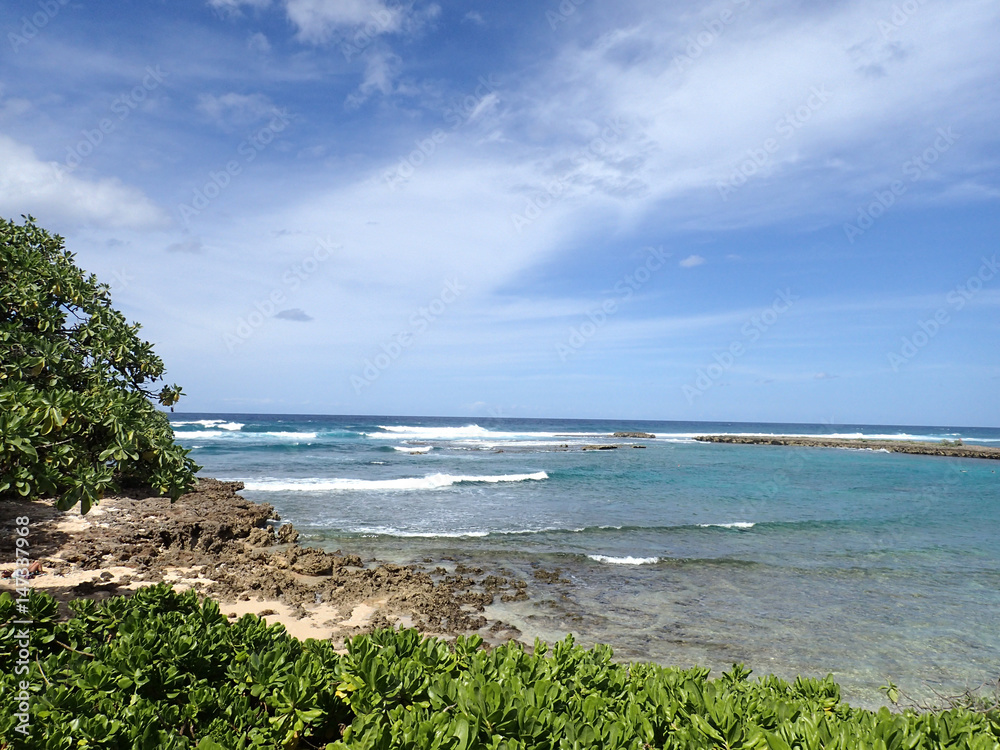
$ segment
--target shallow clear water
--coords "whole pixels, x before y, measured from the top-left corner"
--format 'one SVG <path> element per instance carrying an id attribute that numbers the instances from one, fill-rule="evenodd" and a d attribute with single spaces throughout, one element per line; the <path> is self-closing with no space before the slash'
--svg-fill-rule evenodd
<path id="1" fill-rule="evenodd" d="M 584 642 L 608 641 L 622 658 L 726 668 L 734 662 L 785 676 L 835 674 L 852 703 L 880 705 L 877 687 L 890 677 L 912 695 L 955 691 L 1000 677 L 1000 461 L 914 456 L 871 451 L 696 443 L 693 435 L 731 433 L 831 435 L 955 440 L 990 445 L 1000 444 L 1000 430 L 979 428 L 538 420 L 497 420 L 227 415 L 173 415 L 176 434 L 208 476 L 245 481 L 244 496 L 271 503 L 314 544 L 404 562 L 448 556 L 529 577 L 535 569 L 559 567 L 570 584 L 535 584 L 532 599 L 495 612 L 531 635 L 554 639 L 572 630 Z M 610 439 L 619 430 L 653 432 L 656 439 Z M 580 451 L 582 444 L 621 444 L 616 451 Z"/>

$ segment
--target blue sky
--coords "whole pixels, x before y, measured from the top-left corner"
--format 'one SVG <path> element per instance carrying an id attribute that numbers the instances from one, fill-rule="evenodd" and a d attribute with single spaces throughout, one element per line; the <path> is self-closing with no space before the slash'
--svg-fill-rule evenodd
<path id="1" fill-rule="evenodd" d="M 139 323 L 187 394 L 184 411 L 623 418 L 1000 425 L 1000 196 L 999 5 L 981 0 L 874 2 L 564 0 L 560 2 L 387 2 L 383 0 L 226 0 L 82 3 L 71 0 L 6 1 L 0 51 L 0 216 L 30 214 L 65 237 L 81 264 L 111 284 L 116 305 Z"/>

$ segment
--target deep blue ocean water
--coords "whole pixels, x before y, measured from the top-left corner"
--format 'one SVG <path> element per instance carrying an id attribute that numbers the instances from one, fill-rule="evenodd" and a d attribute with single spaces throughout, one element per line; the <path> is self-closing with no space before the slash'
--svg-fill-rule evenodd
<path id="1" fill-rule="evenodd" d="M 528 602 L 498 606 L 491 613 L 549 641 L 572 631 L 582 643 L 609 642 L 620 657 L 723 669 L 742 661 L 759 673 L 835 675 L 853 704 L 882 705 L 877 688 L 889 678 L 917 697 L 958 691 L 1000 678 L 1000 461 L 912 456 L 874 451 L 696 443 L 693 435 L 754 433 L 950 440 L 1000 445 L 1000 428 L 442 418 L 173 414 L 174 431 L 208 476 L 246 482 L 245 497 L 269 503 L 304 533 L 302 542 L 406 563 L 446 557 L 512 572 L 531 581 L 534 570 L 559 568 L 570 584 L 534 584 Z M 611 439 L 611 432 L 654 432 L 656 439 Z M 619 443 L 617 451 L 580 451 L 582 444 Z"/>

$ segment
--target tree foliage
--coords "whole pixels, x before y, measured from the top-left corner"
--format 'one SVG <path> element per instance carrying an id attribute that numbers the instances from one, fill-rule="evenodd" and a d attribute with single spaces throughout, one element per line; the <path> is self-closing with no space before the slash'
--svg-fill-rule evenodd
<path id="1" fill-rule="evenodd" d="M 30 216 L 20 225 L 0 217 L 0 498 L 56 496 L 60 510 L 80 504 L 84 513 L 107 492 L 122 487 L 146 486 L 175 499 L 193 486 L 198 468 L 187 455 L 188 451 L 175 444 L 169 421 L 149 400 L 154 397 L 164 406 L 172 406 L 183 393 L 177 385 L 153 389 L 164 373 L 164 364 L 153 352 L 151 344 L 138 338 L 139 324 L 130 324 L 112 305 L 108 286 L 76 266 L 61 237 L 38 227 Z"/>

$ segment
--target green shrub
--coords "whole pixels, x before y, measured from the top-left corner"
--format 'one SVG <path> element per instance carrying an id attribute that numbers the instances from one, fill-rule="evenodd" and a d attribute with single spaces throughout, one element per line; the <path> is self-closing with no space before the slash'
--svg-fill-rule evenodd
<path id="1" fill-rule="evenodd" d="M 79 748 L 325 748 L 329 750 L 480 749 L 751 748 L 762 750 L 877 748 L 881 750 L 965 748 L 989 750 L 1000 748 L 1000 714 L 959 708 L 933 713 L 858 710 L 842 703 L 835 681 L 798 678 L 790 684 L 771 675 L 754 681 L 740 664 L 716 680 L 707 679 L 709 670 L 615 663 L 610 647 L 579 648 L 570 637 L 549 649 L 538 641 L 532 654 L 515 642 L 487 651 L 478 637 L 461 637 L 453 644 L 405 631 L 382 630 L 350 639 L 342 657 L 327 642 L 294 640 L 280 625 L 268 626 L 252 614 L 230 623 L 214 602 L 161 585 L 139 591 L 133 598 L 72 602 L 73 619 L 60 623 L 53 599 L 33 591 L 23 613 L 7 593 L 0 601 L 0 748 Z M 14 696 L 22 679 L 30 681 L 30 737 L 21 737 Z M 28 676 L 18 675 L 17 618 L 31 619 Z"/>
<path id="2" fill-rule="evenodd" d="M 175 499 L 193 486 L 198 468 L 174 439 L 167 417 L 153 407 L 150 397 L 169 407 L 183 394 L 178 386 L 165 386 L 156 394 L 151 387 L 164 374 L 163 362 L 153 354 L 152 346 L 138 337 L 139 324 L 130 324 L 111 305 L 109 288 L 76 266 L 61 237 L 49 234 L 28 217 L 22 226 L 0 218 L 0 498 L 58 496 L 61 510 L 80 504 L 83 512 L 115 486 L 148 486 Z"/>

